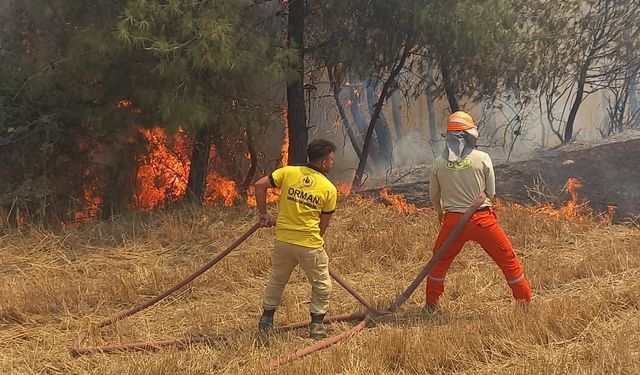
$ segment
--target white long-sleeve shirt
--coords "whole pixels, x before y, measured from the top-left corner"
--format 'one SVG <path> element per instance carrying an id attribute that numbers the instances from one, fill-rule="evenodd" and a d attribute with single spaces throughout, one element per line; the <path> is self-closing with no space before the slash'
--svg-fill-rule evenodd
<path id="1" fill-rule="evenodd" d="M 429 187 L 429 195 L 435 210 L 439 213 L 445 211 L 463 213 L 471 206 L 473 202 L 483 191 L 487 198 L 480 208 L 492 205 L 491 200 L 495 195 L 495 176 L 492 162 L 490 157 L 487 153 L 474 149 L 465 159 L 457 162 L 450 162 L 440 157 L 434 160 Z"/>

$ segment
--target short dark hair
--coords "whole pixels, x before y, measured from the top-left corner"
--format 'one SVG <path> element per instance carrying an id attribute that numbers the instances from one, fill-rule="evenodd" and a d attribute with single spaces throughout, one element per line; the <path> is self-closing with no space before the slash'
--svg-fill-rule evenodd
<path id="1" fill-rule="evenodd" d="M 316 139 L 308 144 L 307 151 L 309 162 L 314 162 L 323 159 L 331 153 L 336 151 L 336 147 L 335 144 L 327 140 L 321 139 Z"/>

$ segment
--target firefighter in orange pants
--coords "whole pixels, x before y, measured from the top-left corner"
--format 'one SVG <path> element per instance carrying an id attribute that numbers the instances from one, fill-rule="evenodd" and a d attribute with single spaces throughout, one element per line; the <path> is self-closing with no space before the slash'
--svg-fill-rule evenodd
<path id="1" fill-rule="evenodd" d="M 516 301 L 526 303 L 531 300 L 532 294 L 529 283 L 508 239 L 498 224 L 491 202 L 495 195 L 495 176 L 491 159 L 488 154 L 475 149 L 478 131 L 470 115 L 461 110 L 450 115 L 447 123 L 446 146 L 442 155 L 435 160 L 432 170 L 429 189 L 429 194 L 442 226 L 434 248 L 434 253 L 447 238 L 463 214 L 483 191 L 487 197 L 470 219 L 456 239 L 434 266 L 427 279 L 425 311 L 433 311 L 436 307 L 439 299 L 443 293 L 446 274 L 451 264 L 467 241 L 476 241 L 488 253 L 501 269 Z"/>

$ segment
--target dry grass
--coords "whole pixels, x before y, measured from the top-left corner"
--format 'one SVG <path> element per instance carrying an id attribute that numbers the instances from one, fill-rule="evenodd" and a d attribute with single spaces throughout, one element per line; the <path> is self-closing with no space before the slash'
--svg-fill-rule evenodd
<path id="1" fill-rule="evenodd" d="M 263 373 L 262 367 L 271 359 L 284 355 L 310 343 L 305 330 L 279 335 L 267 346 L 260 345 L 254 332 L 268 270 L 273 231 L 264 228 L 186 290 L 150 309 L 102 331 L 89 330 L 90 345 L 180 337 L 190 334 L 232 334 L 234 339 L 219 347 L 195 346 L 186 350 L 169 349 L 158 352 L 91 356 L 72 360 L 67 351 L 79 332 L 94 323 L 162 290 L 201 265 L 253 224 L 254 214 L 242 209 L 183 210 L 148 216 L 131 216 L 58 235 L 38 228 L 2 236 L 0 249 L 0 374 L 162 374 Z M 452 266 L 440 314 L 424 318 L 419 314 L 424 290 L 420 288 L 395 318 L 382 321 L 346 342 L 275 371 L 287 374 L 571 374 L 636 373 L 640 365 L 640 230 L 628 227 L 578 223 L 552 218 L 522 207 L 505 205 L 499 211 L 500 220 L 519 253 L 534 288 L 535 300 L 527 313 L 513 307 L 508 289 L 498 269 L 477 245 L 468 245 Z M 438 229 L 430 209 L 404 215 L 370 201 L 343 202 L 328 235 L 328 250 L 334 267 L 371 301 L 384 306 L 409 283 L 428 258 Z M 275 320 L 281 324 L 307 319 L 308 288 L 302 273 L 296 270 Z M 357 303 L 335 284 L 332 300 L 332 313 L 358 311 Z M 348 328 L 347 324 L 330 326 L 332 333 Z"/>

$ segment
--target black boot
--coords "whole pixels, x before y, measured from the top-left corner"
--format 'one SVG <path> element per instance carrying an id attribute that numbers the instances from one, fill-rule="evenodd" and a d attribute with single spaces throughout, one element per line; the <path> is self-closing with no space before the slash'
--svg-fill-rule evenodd
<path id="1" fill-rule="evenodd" d="M 311 323 L 309 329 L 309 334 L 311 339 L 317 340 L 324 339 L 327 335 L 323 322 L 325 314 L 315 314 L 311 313 Z"/>
<path id="2" fill-rule="evenodd" d="M 258 330 L 261 331 L 265 332 L 271 330 L 273 327 L 273 321 L 274 317 L 275 309 L 271 309 L 273 310 L 264 310 L 258 324 Z"/>

